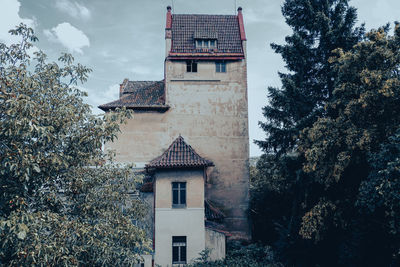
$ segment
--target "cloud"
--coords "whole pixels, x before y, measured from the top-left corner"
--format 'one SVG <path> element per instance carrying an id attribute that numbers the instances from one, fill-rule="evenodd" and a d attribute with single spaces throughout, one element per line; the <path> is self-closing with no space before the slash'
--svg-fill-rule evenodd
<path id="1" fill-rule="evenodd" d="M 108 89 L 100 91 L 97 89 L 89 88 L 81 86 L 78 86 L 79 89 L 88 93 L 88 98 L 85 99 L 88 104 L 92 106 L 92 111 L 97 114 L 102 112 L 101 110 L 97 108 L 97 106 L 103 104 L 119 99 L 119 91 L 120 85 L 118 84 L 111 84 L 113 85 L 109 85 Z"/>
<path id="2" fill-rule="evenodd" d="M 75 18 L 90 19 L 91 15 L 91 13 L 89 9 L 82 5 L 74 1 L 64 0 L 57 0 L 55 5 L 57 9 Z"/>
<path id="3" fill-rule="evenodd" d="M 266 21 L 265 14 L 262 14 L 262 10 L 255 10 L 251 8 L 249 8 L 245 10 L 244 14 L 244 18 L 245 22 L 250 24 L 251 23 L 257 23 L 264 22 Z"/>
<path id="4" fill-rule="evenodd" d="M 129 69 L 134 75 L 143 76 L 148 76 L 152 74 L 152 73 L 151 69 L 142 65 L 137 65 L 139 66 L 135 66 Z"/>
<path id="5" fill-rule="evenodd" d="M 29 27 L 34 28 L 35 26 L 35 19 L 21 18 L 19 15 L 19 10 L 21 5 L 18 0 L 0 0 L 0 41 L 1 41 L 8 45 L 18 42 L 20 38 L 10 35 L 9 30 L 14 28 L 22 22 L 29 26 Z"/>
<path id="6" fill-rule="evenodd" d="M 67 22 L 63 22 L 49 30 L 47 29 L 43 31 L 46 37 L 51 41 L 61 43 L 65 47 L 71 52 L 75 52 L 83 54 L 82 48 L 87 46 L 88 47 L 90 46 L 90 42 L 88 37 L 80 30 L 76 28 Z"/>

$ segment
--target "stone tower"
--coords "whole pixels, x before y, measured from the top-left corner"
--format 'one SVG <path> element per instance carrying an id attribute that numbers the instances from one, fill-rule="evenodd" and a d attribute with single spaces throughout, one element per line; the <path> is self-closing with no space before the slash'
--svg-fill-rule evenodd
<path id="1" fill-rule="evenodd" d="M 165 36 L 165 64 L 164 81 L 130 81 L 126 78 L 120 86 L 120 99 L 98 107 L 106 112 L 122 106 L 133 110 L 134 114 L 126 125 L 122 125 L 120 134 L 115 142 L 107 144 L 106 147 L 117 151 L 117 161 L 135 163 L 138 168 L 143 168 L 150 162 L 164 153 L 170 145 L 178 136 L 182 136 L 201 157 L 211 161 L 214 165 L 204 170 L 204 188 L 205 200 L 225 215 L 221 223 L 232 238 L 250 238 L 250 233 L 247 213 L 249 197 L 249 156 L 246 41 L 241 7 L 236 15 L 214 15 L 172 14 L 170 6 L 167 10 Z"/>

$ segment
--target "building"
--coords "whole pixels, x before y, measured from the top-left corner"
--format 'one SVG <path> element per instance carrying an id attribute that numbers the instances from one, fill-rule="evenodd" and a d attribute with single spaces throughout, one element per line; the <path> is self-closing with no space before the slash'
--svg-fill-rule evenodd
<path id="1" fill-rule="evenodd" d="M 107 148 L 117 151 L 117 161 L 137 164 L 137 168 L 144 168 L 149 176 L 141 190 L 154 197 L 154 233 L 155 263 L 163 266 L 190 262 L 206 247 L 212 248 L 212 257 L 216 259 L 225 256 L 225 237 L 247 239 L 250 235 L 249 224 L 247 215 L 249 178 L 249 152 L 246 54 L 246 40 L 243 22 L 242 9 L 238 9 L 237 15 L 211 15 L 173 14 L 168 6 L 166 20 L 164 81 L 130 81 L 126 78 L 120 86 L 120 96 L 118 100 L 99 106 L 102 110 L 107 111 L 122 107 L 132 109 L 134 114 L 127 124 L 121 126 L 121 133 L 115 142 L 107 144 Z"/>

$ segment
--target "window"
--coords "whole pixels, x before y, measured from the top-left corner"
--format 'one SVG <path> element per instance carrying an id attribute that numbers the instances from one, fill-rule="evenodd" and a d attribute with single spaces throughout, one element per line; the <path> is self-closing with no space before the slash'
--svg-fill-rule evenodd
<path id="1" fill-rule="evenodd" d="M 216 72 L 221 72 L 225 73 L 226 71 L 226 62 L 217 62 L 215 63 L 216 65 Z"/>
<path id="2" fill-rule="evenodd" d="M 186 264 L 186 236 L 173 236 L 172 239 L 172 264 Z"/>
<path id="3" fill-rule="evenodd" d="M 197 62 L 192 61 L 188 61 L 186 62 L 187 64 L 187 72 L 197 72 Z"/>
<path id="4" fill-rule="evenodd" d="M 186 207 L 186 182 L 173 182 L 172 185 L 172 207 L 175 208 L 182 208 Z"/>
<path id="5" fill-rule="evenodd" d="M 197 39 L 196 42 L 196 48 L 213 49 L 217 48 L 217 41 L 214 39 Z"/>

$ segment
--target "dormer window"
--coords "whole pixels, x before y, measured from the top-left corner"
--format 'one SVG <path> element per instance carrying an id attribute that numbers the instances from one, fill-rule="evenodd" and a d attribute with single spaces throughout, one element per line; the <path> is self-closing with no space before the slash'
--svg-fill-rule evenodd
<path id="1" fill-rule="evenodd" d="M 213 49 L 217 48 L 217 40 L 215 39 L 196 39 L 196 48 L 199 49 Z"/>

